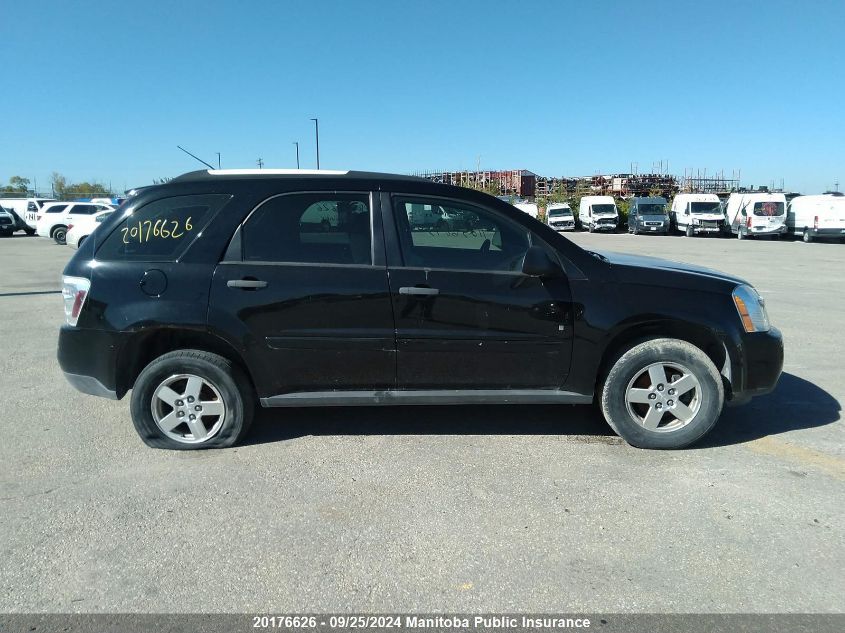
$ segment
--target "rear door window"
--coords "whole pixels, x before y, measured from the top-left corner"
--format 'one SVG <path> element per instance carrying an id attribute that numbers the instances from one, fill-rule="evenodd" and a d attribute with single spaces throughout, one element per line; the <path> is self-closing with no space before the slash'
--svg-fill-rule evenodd
<path id="1" fill-rule="evenodd" d="M 242 227 L 243 261 L 260 262 L 326 264 L 372 264 L 371 217 L 368 193 L 332 193 L 283 194 L 270 199 L 259 206 Z"/>
<path id="2" fill-rule="evenodd" d="M 97 259 L 108 260 L 158 261 L 174 261 L 182 255 L 214 216 L 232 197 L 227 194 L 203 194 L 165 198 L 151 202 L 127 215 L 107 237 L 97 252 Z"/>
<path id="3" fill-rule="evenodd" d="M 754 205 L 753 212 L 755 216 L 781 216 L 784 212 L 784 202 L 767 201 L 765 202 L 756 202 Z"/>

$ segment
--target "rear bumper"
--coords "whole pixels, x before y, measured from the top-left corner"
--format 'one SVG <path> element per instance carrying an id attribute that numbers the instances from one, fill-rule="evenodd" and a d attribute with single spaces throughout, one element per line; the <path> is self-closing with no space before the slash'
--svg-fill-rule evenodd
<path id="1" fill-rule="evenodd" d="M 845 228 L 821 228 L 817 229 L 807 229 L 810 235 L 814 237 L 845 237 Z M 803 231 L 799 231 L 797 232 L 803 233 Z"/>
<path id="2" fill-rule="evenodd" d="M 747 236 L 770 235 L 778 235 L 786 233 L 787 229 L 786 224 L 771 230 L 757 230 L 752 227 L 752 230 L 747 231 Z"/>
<path id="3" fill-rule="evenodd" d="M 72 327 L 65 325 L 60 328 L 58 343 L 57 358 L 65 377 L 72 386 L 83 393 L 114 399 L 119 399 L 123 394 L 117 394 L 116 377 L 117 365 L 116 361 L 120 343 L 119 334 L 109 332 Z"/>
<path id="4" fill-rule="evenodd" d="M 776 386 L 783 368 L 784 352 L 782 335 L 778 329 L 772 327 L 768 332 L 746 333 L 728 349 L 730 359 L 731 371 L 730 379 L 731 389 L 730 405 L 744 404 L 754 397 L 770 393 Z"/>

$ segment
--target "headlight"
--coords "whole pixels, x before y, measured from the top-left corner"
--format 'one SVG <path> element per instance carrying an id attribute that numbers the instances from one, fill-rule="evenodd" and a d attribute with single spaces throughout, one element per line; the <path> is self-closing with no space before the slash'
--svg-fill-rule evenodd
<path id="1" fill-rule="evenodd" d="M 770 330 L 770 325 L 763 300 L 754 288 L 748 285 L 738 285 L 731 294 L 744 328 L 746 332 L 764 332 Z"/>

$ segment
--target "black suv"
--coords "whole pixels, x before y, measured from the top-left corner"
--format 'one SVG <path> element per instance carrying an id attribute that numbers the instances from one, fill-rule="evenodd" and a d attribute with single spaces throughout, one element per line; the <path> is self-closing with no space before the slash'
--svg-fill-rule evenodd
<path id="1" fill-rule="evenodd" d="M 661 260 L 586 251 L 509 204 L 483 193 L 410 177 L 358 172 L 251 170 L 192 172 L 131 197 L 84 242 L 64 270 L 63 291 L 67 323 L 59 333 L 58 360 L 72 386 L 86 393 L 120 399 L 131 389 L 132 420 L 143 441 L 152 447 L 182 449 L 232 446 L 246 434 L 257 402 L 264 407 L 409 404 L 548 403 L 588 404 L 597 401 L 611 427 L 633 446 L 676 449 L 696 441 L 713 427 L 726 400 L 737 404 L 772 390 L 782 370 L 783 348 L 780 333 L 769 326 L 763 302 L 752 287 L 729 275 Z M 438 226 L 428 216 L 442 214 L 461 218 L 460 225 Z"/>

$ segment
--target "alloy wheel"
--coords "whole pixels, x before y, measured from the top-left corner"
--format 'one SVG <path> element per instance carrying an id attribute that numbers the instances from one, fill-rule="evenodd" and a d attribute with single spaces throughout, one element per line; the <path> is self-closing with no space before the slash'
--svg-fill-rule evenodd
<path id="1" fill-rule="evenodd" d="M 204 443 L 215 436 L 223 425 L 226 413 L 226 407 L 218 388 L 205 378 L 191 374 L 176 374 L 167 378 L 157 387 L 152 396 L 151 409 L 155 423 L 166 436 L 178 442 L 192 444 Z"/>
<path id="2" fill-rule="evenodd" d="M 637 373 L 628 384 L 625 393 L 625 399 L 628 412 L 637 423 L 647 430 L 657 432 L 672 432 L 684 427 L 691 422 L 700 409 L 702 402 L 702 388 L 700 382 L 689 369 L 677 363 L 660 362 L 648 365 Z"/>

